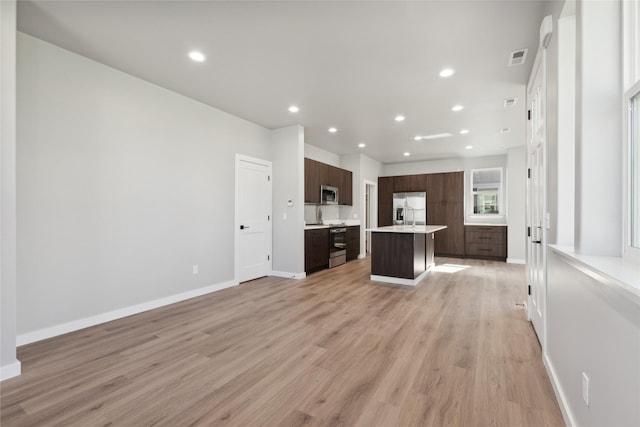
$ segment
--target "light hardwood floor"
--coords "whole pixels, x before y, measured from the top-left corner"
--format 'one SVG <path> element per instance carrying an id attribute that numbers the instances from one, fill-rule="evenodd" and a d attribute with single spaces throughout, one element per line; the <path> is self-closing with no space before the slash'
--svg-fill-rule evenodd
<path id="1" fill-rule="evenodd" d="M 303 280 L 264 278 L 208 295 L 19 348 L 23 375 L 1 383 L 1 426 L 71 425 L 176 426 L 196 425 L 279 426 L 315 425 L 400 426 L 426 425 L 441 426 L 551 426 L 564 424 L 542 361 L 539 345 L 521 304 L 525 298 L 524 267 L 500 262 L 436 258 L 437 263 L 469 266 L 454 273 L 434 271 L 415 288 L 371 283 L 369 259 L 354 261 L 335 269 L 318 272 Z"/>

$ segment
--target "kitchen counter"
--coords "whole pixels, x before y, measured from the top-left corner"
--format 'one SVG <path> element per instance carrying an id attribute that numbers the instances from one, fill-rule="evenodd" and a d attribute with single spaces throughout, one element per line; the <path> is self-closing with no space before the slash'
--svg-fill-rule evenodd
<path id="1" fill-rule="evenodd" d="M 366 231 L 376 232 L 395 233 L 430 234 L 447 228 L 447 226 L 441 225 L 414 225 L 416 226 L 408 225 L 396 225 L 392 226 L 376 227 L 374 228 L 366 229 Z"/>
<path id="2" fill-rule="evenodd" d="M 373 281 L 415 286 L 425 277 L 434 265 L 434 245 L 435 233 L 448 227 L 441 225 L 396 225 L 368 229 L 371 233 L 371 274 L 370 279 Z"/>
<path id="3" fill-rule="evenodd" d="M 304 230 L 324 229 L 334 227 L 341 227 L 360 226 L 360 220 L 327 220 L 327 223 L 319 224 L 311 224 L 305 225 Z"/>

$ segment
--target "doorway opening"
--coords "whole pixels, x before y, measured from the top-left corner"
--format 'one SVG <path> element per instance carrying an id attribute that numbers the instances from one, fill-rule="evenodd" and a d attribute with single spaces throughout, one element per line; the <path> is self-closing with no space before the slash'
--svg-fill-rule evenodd
<path id="1" fill-rule="evenodd" d="M 364 211 L 362 217 L 364 221 L 361 233 L 361 246 L 365 249 L 361 251 L 364 256 L 370 255 L 371 251 L 371 232 L 365 230 L 377 226 L 377 200 L 376 183 L 372 181 L 364 180 L 363 199 L 363 209 Z"/>

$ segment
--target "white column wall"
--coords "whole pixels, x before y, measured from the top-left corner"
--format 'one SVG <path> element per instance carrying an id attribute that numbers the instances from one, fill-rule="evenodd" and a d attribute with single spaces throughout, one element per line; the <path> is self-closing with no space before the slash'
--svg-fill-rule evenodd
<path id="1" fill-rule="evenodd" d="M 0 226 L 0 347 L 0 380 L 19 375 L 21 370 L 20 363 L 16 358 L 16 215 L 16 0 L 0 1 L 0 95 L 1 99 L 0 116 L 1 139 L 0 156 L 0 185 L 1 189 Z"/>
<path id="2" fill-rule="evenodd" d="M 621 55 L 621 3 L 617 1 L 578 1 L 576 9 L 577 50 L 576 55 L 576 167 L 575 252 L 585 255 L 620 256 L 622 247 L 622 176 L 621 159 L 622 152 L 621 101 L 622 88 Z"/>

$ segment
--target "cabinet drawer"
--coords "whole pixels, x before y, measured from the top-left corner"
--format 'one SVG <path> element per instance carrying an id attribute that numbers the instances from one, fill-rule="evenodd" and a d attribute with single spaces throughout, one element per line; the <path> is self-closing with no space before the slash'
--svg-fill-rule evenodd
<path id="1" fill-rule="evenodd" d="M 467 243 L 473 243 L 489 245 L 501 244 L 504 243 L 505 235 L 501 233 L 486 232 L 480 231 L 475 231 L 471 232 L 467 231 L 465 234 L 465 238 Z"/>
<path id="2" fill-rule="evenodd" d="M 507 258 L 507 233 L 506 227 L 500 226 L 465 226 L 465 256 L 470 257 Z"/>
<path id="3" fill-rule="evenodd" d="M 506 258 L 506 248 L 503 244 L 489 245 L 481 243 L 467 243 L 465 250 L 467 256 L 478 256 L 495 257 Z"/>

